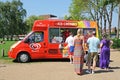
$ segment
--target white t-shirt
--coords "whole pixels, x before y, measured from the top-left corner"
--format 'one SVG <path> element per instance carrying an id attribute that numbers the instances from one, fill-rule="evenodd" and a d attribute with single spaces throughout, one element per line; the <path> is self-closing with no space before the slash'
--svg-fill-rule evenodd
<path id="1" fill-rule="evenodd" d="M 74 46 L 74 42 L 72 41 L 74 41 L 74 37 L 70 35 L 71 36 L 67 37 L 65 43 L 68 43 L 69 48 L 70 46 Z"/>

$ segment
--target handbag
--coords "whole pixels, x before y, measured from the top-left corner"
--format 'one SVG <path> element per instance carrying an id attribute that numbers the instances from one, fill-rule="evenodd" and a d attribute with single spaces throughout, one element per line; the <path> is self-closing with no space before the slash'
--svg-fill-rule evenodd
<path id="1" fill-rule="evenodd" d="M 84 56 L 84 60 L 87 61 L 88 59 L 88 54 L 85 54 Z"/>

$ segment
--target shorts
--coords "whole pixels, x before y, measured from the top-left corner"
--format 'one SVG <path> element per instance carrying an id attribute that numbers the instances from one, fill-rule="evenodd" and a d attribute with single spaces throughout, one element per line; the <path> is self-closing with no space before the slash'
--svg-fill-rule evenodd
<path id="1" fill-rule="evenodd" d="M 74 50 L 74 46 L 70 46 L 69 49 L 69 54 L 72 55 L 73 55 Z"/>
<path id="2" fill-rule="evenodd" d="M 98 53 L 96 52 L 90 52 L 92 53 L 88 53 L 88 61 L 94 60 L 93 61 L 97 62 L 98 58 Z"/>

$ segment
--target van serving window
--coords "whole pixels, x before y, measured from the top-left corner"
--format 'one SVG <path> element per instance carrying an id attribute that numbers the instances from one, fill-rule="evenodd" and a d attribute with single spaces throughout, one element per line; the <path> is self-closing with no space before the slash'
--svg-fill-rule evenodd
<path id="1" fill-rule="evenodd" d="M 60 28 L 50 28 L 49 31 L 49 41 L 52 43 L 60 43 L 64 40 L 63 39 L 61 35 Z"/>

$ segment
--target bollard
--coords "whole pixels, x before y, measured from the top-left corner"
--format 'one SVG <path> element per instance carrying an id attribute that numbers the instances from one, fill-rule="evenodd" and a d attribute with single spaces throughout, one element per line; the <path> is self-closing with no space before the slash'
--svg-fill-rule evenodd
<path id="1" fill-rule="evenodd" d="M 2 57 L 4 57 L 4 49 L 2 49 Z"/>

